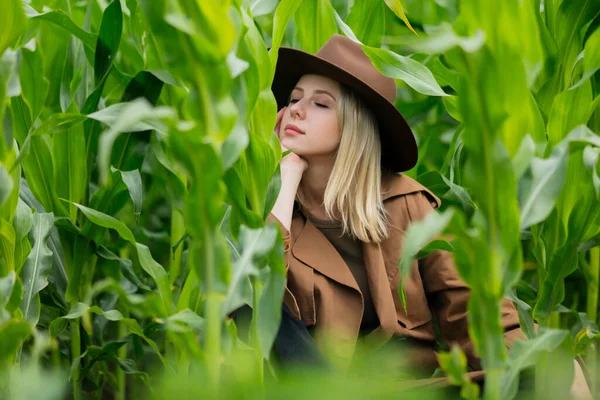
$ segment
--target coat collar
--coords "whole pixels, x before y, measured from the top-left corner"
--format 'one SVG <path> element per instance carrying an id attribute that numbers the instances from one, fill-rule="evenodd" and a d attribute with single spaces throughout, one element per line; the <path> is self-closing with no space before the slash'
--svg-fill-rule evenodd
<path id="1" fill-rule="evenodd" d="M 294 215 L 292 222 L 293 236 L 297 237 L 292 246 L 292 254 L 297 259 L 328 277 L 342 284 L 360 292 L 354 277 L 342 258 L 334 247 L 315 225 L 298 210 Z M 419 192 L 425 192 L 433 207 L 438 208 L 441 201 L 433 193 L 412 178 L 402 174 L 390 173 L 382 177 L 381 186 L 381 196 L 384 201 L 403 195 Z M 365 265 L 375 261 L 374 257 L 365 258 Z M 363 244 L 364 254 L 371 254 L 370 250 L 366 251 L 368 246 Z M 373 245 L 379 250 L 379 245 Z M 377 252 L 381 257 L 381 251 Z"/>
<path id="2" fill-rule="evenodd" d="M 441 205 L 441 200 L 428 189 L 417 181 L 403 174 L 388 173 L 381 177 L 381 196 L 384 201 L 397 196 L 406 195 L 411 193 L 424 192 L 434 207 L 437 208 Z"/>

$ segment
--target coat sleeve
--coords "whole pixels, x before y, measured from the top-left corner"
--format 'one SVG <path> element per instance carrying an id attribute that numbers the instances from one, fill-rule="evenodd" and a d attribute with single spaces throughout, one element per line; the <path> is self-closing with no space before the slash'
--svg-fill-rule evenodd
<path id="1" fill-rule="evenodd" d="M 450 346 L 457 344 L 462 348 L 466 355 L 470 367 L 475 370 L 481 370 L 481 362 L 476 353 L 468 332 L 467 305 L 470 293 L 470 289 L 460 278 L 454 263 L 451 253 L 444 251 L 435 251 L 419 261 L 419 268 L 425 291 L 442 339 Z M 504 337 L 505 345 L 509 348 L 516 339 L 526 339 L 519 325 L 518 311 L 510 300 L 504 299 L 502 306 L 502 324 L 505 330 Z M 418 192 L 406 196 L 410 221 L 422 220 L 429 212 L 434 212 L 435 203 L 423 192 Z"/>
<path id="2" fill-rule="evenodd" d="M 272 213 L 267 217 L 266 222 L 267 224 L 271 223 L 275 223 L 278 227 L 282 235 L 284 244 L 284 260 L 285 264 L 286 274 L 288 274 L 290 265 L 291 255 L 291 233 Z M 294 296 L 288 287 L 287 282 L 286 285 L 284 295 L 284 303 L 288 306 L 293 316 L 300 321 L 301 317 L 299 307 L 296 300 Z"/>

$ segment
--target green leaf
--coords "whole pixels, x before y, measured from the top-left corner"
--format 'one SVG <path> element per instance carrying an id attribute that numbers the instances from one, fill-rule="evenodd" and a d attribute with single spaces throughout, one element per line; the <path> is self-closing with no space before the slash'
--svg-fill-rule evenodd
<path id="1" fill-rule="evenodd" d="M 282 0 L 278 5 L 275 11 L 273 22 L 273 30 L 271 47 L 269 53 L 271 64 L 272 75 L 274 74 L 276 63 L 277 65 L 278 53 L 284 34 L 290 19 L 296 12 L 303 0 Z"/>
<path id="2" fill-rule="evenodd" d="M 85 46 L 92 50 L 94 50 L 97 39 L 97 36 L 80 28 L 64 12 L 59 10 L 42 13 L 39 13 L 29 6 L 27 9 L 27 16 L 33 20 L 43 20 L 48 21 L 66 30 L 82 41 Z"/>
<path id="3" fill-rule="evenodd" d="M 127 328 L 129 332 L 144 339 L 154 351 L 164 365 L 167 365 L 166 361 L 162 355 L 158 347 L 154 341 L 146 336 L 140 326 L 137 320 L 128 318 L 124 318 L 122 314 L 117 310 L 109 310 L 105 311 L 96 306 L 90 306 L 84 303 L 78 302 L 72 306 L 68 314 L 57 318 L 50 323 L 50 334 L 53 336 L 58 336 L 66 327 L 69 320 L 73 320 L 81 318 L 89 312 L 99 315 L 102 315 L 111 321 L 121 321 Z"/>
<path id="4" fill-rule="evenodd" d="M 420 37 L 413 35 L 391 37 L 385 38 L 385 43 L 407 52 L 420 52 L 430 54 L 442 54 L 458 46 L 467 53 L 475 53 L 485 44 L 485 33 L 481 30 L 477 30 L 472 36 L 466 37 L 462 37 L 456 34 L 453 29 L 451 23 L 444 22 L 437 26 L 427 26 L 426 29 L 427 36 Z"/>
<path id="5" fill-rule="evenodd" d="M 17 244 L 15 251 L 16 268 L 20 269 L 31 249 L 31 245 L 28 238 L 33 222 L 32 208 L 41 213 L 46 212 L 43 206 L 37 201 L 24 180 L 20 192 L 20 196 L 15 217 L 14 224 L 17 237 L 22 239 Z M 64 299 L 68 280 L 63 253 L 58 233 L 56 227 L 54 227 L 48 240 L 48 246 L 52 252 L 53 264 L 51 275 L 48 280 L 56 287 L 62 299 Z"/>
<path id="6" fill-rule="evenodd" d="M 596 29 L 588 39 L 585 45 L 584 50 L 584 67 L 583 74 L 579 81 L 568 89 L 571 90 L 575 89 L 581 85 L 592 76 L 600 69 L 600 29 Z"/>
<path id="7" fill-rule="evenodd" d="M 563 62 L 566 66 L 571 64 L 566 61 L 574 54 L 576 55 L 580 49 L 572 52 L 572 46 L 580 46 L 580 41 L 579 32 L 583 26 L 590 22 L 598 10 L 595 0 L 572 0 L 565 2 L 561 2 L 556 17 L 556 23 L 554 27 L 554 32 L 559 51 L 563 58 Z"/>
<path id="8" fill-rule="evenodd" d="M 164 268 L 152 258 L 152 256 L 148 247 L 142 244 L 136 243 L 135 246 L 137 250 L 139 260 L 142 267 L 153 279 L 157 286 L 164 310 L 163 309 L 164 315 L 171 315 L 174 311 L 174 306 L 171 291 L 169 278 Z"/>
<path id="9" fill-rule="evenodd" d="M 262 282 L 263 288 L 258 304 L 258 308 L 256 323 L 258 342 L 264 358 L 268 359 L 274 342 L 280 326 L 281 318 L 281 307 L 287 279 L 284 260 L 283 247 L 283 240 L 278 228 L 271 224 L 271 229 L 275 229 L 277 233 L 276 241 L 272 251 L 267 255 L 269 269 L 263 269 L 260 277 Z"/>
<path id="10" fill-rule="evenodd" d="M 338 13 L 334 10 L 334 17 L 340 31 L 346 36 L 352 40 L 358 43 L 362 44 L 358 38 L 356 36 L 353 31 L 343 20 Z"/>
<path id="11" fill-rule="evenodd" d="M 28 321 L 12 319 L 0 325 L 0 366 L 4 370 L 12 364 L 16 356 L 18 349 L 21 348 L 22 344 L 32 333 L 32 326 Z"/>
<path id="12" fill-rule="evenodd" d="M 567 90 L 557 95 L 553 101 L 549 116 L 547 127 L 547 131 L 549 146 L 549 150 L 556 145 L 573 129 L 577 126 L 582 124 L 586 124 L 589 117 L 588 111 L 592 98 L 591 86 L 589 81 L 573 90 Z"/>
<path id="13" fill-rule="evenodd" d="M 7 0 L 2 7 L 2 12 L 0 15 L 0 57 L 7 48 L 14 46 L 14 45 L 21 34 L 24 33 L 27 27 L 27 20 L 23 8 L 23 3 L 19 0 Z"/>
<path id="14" fill-rule="evenodd" d="M 509 354 L 507 363 L 508 367 L 504 372 L 501 378 L 501 399 L 512 399 L 516 396 L 518 389 L 519 377 L 519 373 L 523 370 L 536 364 L 536 363 L 545 352 L 550 352 L 556 349 L 563 341 L 567 335 L 569 331 L 561 330 L 547 329 L 536 337 L 526 341 L 518 340 L 512 344 Z"/>
<path id="15" fill-rule="evenodd" d="M 121 4 L 119 0 L 114 0 L 104 11 L 95 50 L 94 73 L 96 85 L 98 86 L 105 76 L 109 73 L 114 61 L 120 43 L 123 26 L 123 19 L 122 15 Z"/>
<path id="16" fill-rule="evenodd" d="M 278 1 L 276 0 L 251 0 L 250 5 L 250 9 L 252 17 L 257 17 L 268 14 L 272 13 L 275 9 L 277 5 Z"/>
<path id="17" fill-rule="evenodd" d="M 120 174 L 123 181 L 127 187 L 129 194 L 134 205 L 136 220 L 138 220 L 141 213 L 142 206 L 143 202 L 143 194 L 142 179 L 139 170 L 134 170 L 132 171 L 118 171 Z"/>
<path id="18" fill-rule="evenodd" d="M 226 171 L 230 169 L 239 158 L 241 153 L 247 148 L 249 141 L 249 137 L 247 129 L 243 124 L 240 123 L 236 125 L 223 144 L 222 149 L 223 170 Z"/>
<path id="19" fill-rule="evenodd" d="M 568 156 L 569 158 L 569 146 L 570 142 L 593 135 L 590 130 L 583 126 L 572 130 L 563 141 L 554 147 L 551 156 L 547 159 L 534 158 L 531 162 L 530 169 L 526 175 L 522 178 L 520 185 L 519 201 L 521 213 L 521 229 L 523 230 L 546 219 L 554 207 L 558 197 L 562 190 L 566 179 Z"/>
<path id="20" fill-rule="evenodd" d="M 191 331 L 198 332 L 203 332 L 205 323 L 204 319 L 190 309 L 185 309 L 172 315 L 165 320 L 165 326 L 167 330 L 174 332 L 187 332 Z"/>
<path id="21" fill-rule="evenodd" d="M 329 0 L 303 0 L 294 16 L 294 20 L 296 27 L 302 27 L 296 30 L 296 36 L 302 50 L 314 54 L 337 32 L 337 27 L 333 13 L 333 9 Z"/>
<path id="22" fill-rule="evenodd" d="M 93 209 L 84 206 L 79 204 L 75 204 L 91 222 L 102 227 L 116 230 L 123 239 L 134 245 L 136 244 L 135 238 L 133 234 L 126 225 L 111 216 L 105 214 Z"/>
<path id="23" fill-rule="evenodd" d="M 6 104 L 10 104 L 10 97 L 19 96 L 21 89 L 18 77 L 17 58 L 17 51 L 7 50 L 4 54 L 0 53 L 0 121 L 4 121 L 0 126 L 0 160 L 5 160 L 7 150 L 12 147 L 13 137 L 13 133 L 9 126 L 10 114 L 5 118 Z M 12 163 L 13 160 L 8 160 Z"/>
<path id="24" fill-rule="evenodd" d="M 531 135 L 526 135 L 523 139 L 516 154 L 515 155 L 512 160 L 512 164 L 516 181 L 519 181 L 529 166 L 535 154 L 536 145 Z"/>
<path id="25" fill-rule="evenodd" d="M 411 25 L 407 18 L 401 5 L 400 0 L 384 0 L 387 6 L 391 9 L 394 14 L 400 18 L 413 33 L 417 34 L 416 32 Z"/>
<path id="26" fill-rule="evenodd" d="M 101 257 L 107 260 L 115 261 L 119 263 L 122 275 L 128 280 L 140 288 L 147 291 L 152 289 L 139 280 L 132 267 L 132 262 L 131 260 L 118 257 L 104 246 L 100 246 L 97 251 L 97 254 Z"/>
<path id="27" fill-rule="evenodd" d="M 358 37 L 363 44 L 376 47 L 380 46 L 382 37 L 385 32 L 385 4 L 380 0 L 365 0 L 361 1 L 355 1 L 346 20 L 348 25 L 352 28 L 353 33 Z"/>
<path id="28" fill-rule="evenodd" d="M 534 323 L 531 306 L 526 302 L 518 298 L 514 290 L 511 290 L 506 297 L 512 301 L 515 304 L 518 311 L 520 324 L 522 330 L 526 338 L 531 339 L 537 336 Z"/>
<path id="29" fill-rule="evenodd" d="M 31 52 L 26 46 L 21 49 L 20 81 L 23 99 L 28 105 L 31 112 L 31 119 L 34 123 L 40 113 L 45 102 L 49 87 L 49 83 L 43 73 L 44 62 L 40 49 L 35 49 Z"/>
<path id="30" fill-rule="evenodd" d="M 433 96 L 448 96 L 435 80 L 430 70 L 422 64 L 408 57 L 404 57 L 389 50 L 363 46 L 363 48 L 366 54 L 381 73 L 389 77 L 401 80 L 420 93 Z"/>
<path id="31" fill-rule="evenodd" d="M 10 271 L 7 275 L 0 278 L 0 312 L 6 307 L 12 295 L 13 289 L 17 280 L 16 272 Z M 1 317 L 0 321 L 2 321 Z"/>
<path id="32" fill-rule="evenodd" d="M 0 165 L 0 207 L 4 205 L 4 204 L 9 198 L 13 189 L 13 184 L 11 176 L 3 165 Z"/>
<path id="33" fill-rule="evenodd" d="M 113 126 L 101 134 L 98 146 L 98 166 L 100 173 L 100 183 L 105 187 L 108 182 L 111 154 L 115 141 L 120 134 L 124 132 L 129 132 L 139 128 L 139 124 L 149 121 L 156 121 L 161 119 L 174 117 L 174 113 L 170 108 L 162 107 L 152 107 L 144 98 L 140 98 L 128 103 L 119 110 L 120 112 Z M 99 118 L 99 113 L 103 116 L 106 122 L 107 113 L 98 112 L 88 116 L 91 118 Z"/>
<path id="34" fill-rule="evenodd" d="M 15 123 L 15 136 L 22 145 L 30 150 L 22 149 L 21 153 L 15 162 L 15 165 L 19 163 L 19 159 L 22 158 L 24 172 L 29 188 L 36 198 L 43 206 L 45 210 L 51 211 L 58 216 L 63 216 L 68 215 L 65 208 L 59 201 L 55 189 L 55 178 L 51 151 L 48 142 L 44 137 L 38 136 L 26 137 L 32 123 L 31 116 L 28 106 L 21 97 L 13 97 L 11 104 L 11 109 Z"/>
<path id="35" fill-rule="evenodd" d="M 15 272 L 11 271 L 8 275 L 0 279 L 0 324 L 9 319 L 15 314 L 14 311 L 19 308 L 23 293 L 22 283 Z"/>
<path id="36" fill-rule="evenodd" d="M 444 251 L 453 252 L 454 248 L 451 243 L 446 240 L 442 239 L 436 239 L 432 240 L 416 254 L 415 259 L 421 259 L 426 257 L 430 254 L 435 251 Z"/>
<path id="37" fill-rule="evenodd" d="M 224 181 L 227 186 L 229 200 L 228 202 L 241 217 L 244 223 L 251 228 L 259 228 L 263 221 L 262 216 L 248 209 L 246 196 L 244 192 L 244 187 L 235 168 L 231 168 L 224 176 Z"/>
<path id="38" fill-rule="evenodd" d="M 15 270 L 14 249 L 15 251 L 15 232 L 13 226 L 3 219 L 0 219 L 0 248 L 2 251 L 0 254 L 0 277 L 4 276 L 10 272 Z"/>
<path id="39" fill-rule="evenodd" d="M 243 225 L 240 234 L 240 241 L 241 251 L 240 258 L 234 263 L 232 275 L 229 284 L 223 308 L 222 315 L 227 315 L 241 306 L 246 302 L 249 288 L 249 276 L 258 276 L 260 271 L 262 260 L 267 256 L 274 246 L 277 235 L 277 231 L 272 227 L 255 230 L 247 229 Z"/>
<path id="40" fill-rule="evenodd" d="M 69 208 L 69 214 L 72 221 L 75 222 L 77 218 L 77 210 L 73 203 L 78 203 L 82 201 L 87 187 L 87 169 L 85 156 L 86 144 L 82 124 L 78 123 L 70 127 L 63 131 L 55 133 L 52 140 L 53 148 L 53 156 L 55 172 L 55 176 L 60 177 L 55 182 L 57 196 L 66 200 L 70 203 Z M 74 103 L 72 107 L 76 107 Z"/>
<path id="41" fill-rule="evenodd" d="M 50 274 L 52 266 L 52 253 L 46 243 L 51 230 L 54 225 L 54 215 L 51 213 L 35 213 L 33 216 L 33 224 L 30 234 L 30 238 L 33 247 L 30 254 L 25 263 L 21 272 L 21 278 L 23 282 L 23 290 L 24 294 L 21 304 L 24 319 L 36 325 L 40 315 L 40 305 L 39 292 L 48 285 L 48 277 Z"/>
<path id="42" fill-rule="evenodd" d="M 465 355 L 458 345 L 453 345 L 451 352 L 443 352 L 438 355 L 439 364 L 446 373 L 451 383 L 457 386 L 461 386 L 461 397 L 464 399 L 471 399 L 469 400 L 479 399 L 479 386 L 471 382 L 467 374 L 467 360 Z"/>
<path id="43" fill-rule="evenodd" d="M 423 220 L 413 222 L 408 226 L 402 251 L 398 267 L 403 277 L 410 273 L 412 261 L 419 252 L 433 247 L 446 246 L 442 241 L 438 241 L 428 246 L 428 243 L 437 236 L 442 233 L 452 218 L 454 213 L 453 209 L 447 209 L 444 213 L 430 212 Z"/>
<path id="44" fill-rule="evenodd" d="M 128 84 L 121 98 L 121 103 L 126 103 L 143 96 L 152 106 L 156 105 L 161 93 L 164 83 L 171 82 L 177 85 L 169 74 L 163 71 L 140 71 L 136 75 Z M 117 151 L 113 151 L 111 155 L 111 164 L 120 170 L 132 170 L 141 168 L 143 155 L 137 155 L 135 149 L 140 146 L 146 146 L 144 136 L 148 134 L 152 128 L 148 128 L 148 131 L 140 134 L 127 133 L 117 138 L 113 147 Z"/>

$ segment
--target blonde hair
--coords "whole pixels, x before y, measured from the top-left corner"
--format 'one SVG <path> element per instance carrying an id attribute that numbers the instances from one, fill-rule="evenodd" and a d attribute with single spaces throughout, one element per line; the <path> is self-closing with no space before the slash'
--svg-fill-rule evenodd
<path id="1" fill-rule="evenodd" d="M 352 237 L 357 238 L 362 241 L 378 243 L 384 240 L 388 235 L 387 224 L 387 216 L 380 193 L 381 189 L 381 146 L 379 138 L 377 120 L 372 112 L 355 92 L 342 86 L 340 95 L 338 99 L 338 118 L 340 122 L 341 136 L 340 143 L 336 152 L 334 165 L 326 187 L 323 204 L 327 215 L 330 219 L 335 219 L 334 214 L 339 217 L 343 230 L 343 234 L 350 233 Z M 297 194 L 298 202 L 303 205 L 301 189 Z"/>

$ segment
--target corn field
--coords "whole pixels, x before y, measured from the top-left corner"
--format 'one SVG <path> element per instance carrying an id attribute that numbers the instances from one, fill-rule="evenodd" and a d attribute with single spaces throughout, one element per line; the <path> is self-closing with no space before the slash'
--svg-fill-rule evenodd
<path id="1" fill-rule="evenodd" d="M 486 372 L 483 391 L 468 379 L 464 353 L 440 343 L 440 375 L 446 374 L 462 398 L 513 399 L 526 376 L 534 381 L 531 398 L 568 399 L 577 358 L 593 394 L 600 394 L 598 369 L 600 245 L 600 8 L 599 0 L 31 0 L 1 0 L 0 11 L 0 399 L 243 398 L 306 398 L 310 396 L 341 398 L 449 398 L 440 391 L 411 389 L 396 378 L 367 367 L 353 375 L 308 371 L 283 375 L 272 361 L 272 347 L 280 322 L 286 276 L 282 235 L 274 224 L 264 224 L 279 193 L 281 148 L 274 129 L 278 109 L 271 88 L 279 46 L 291 46 L 314 54 L 336 32 L 358 41 L 379 71 L 397 82 L 396 106 L 411 125 L 419 146 L 419 164 L 407 173 L 443 200 L 442 211 L 409 229 L 398 269 L 406 275 L 411 260 L 435 249 L 451 250 L 460 276 L 472 289 L 469 305 L 469 333 Z M 506 296 L 515 303 L 526 340 L 504 348 L 499 306 Z M 230 314 L 245 304 L 254 309 L 244 336 Z"/>

